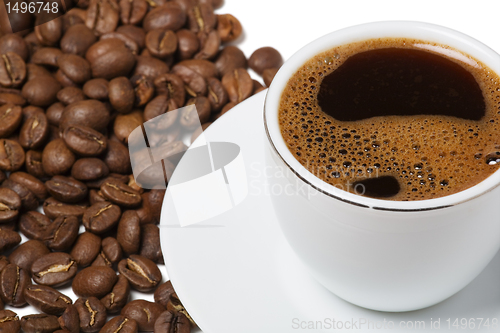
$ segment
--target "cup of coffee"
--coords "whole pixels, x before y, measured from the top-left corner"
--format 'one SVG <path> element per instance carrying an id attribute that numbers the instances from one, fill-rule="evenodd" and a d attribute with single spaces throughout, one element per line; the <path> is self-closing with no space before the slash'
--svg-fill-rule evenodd
<path id="1" fill-rule="evenodd" d="M 292 248 L 314 278 L 339 297 L 359 306 L 380 311 L 410 311 L 434 305 L 452 296 L 472 281 L 488 264 L 500 248 L 500 222 L 495 213 L 500 197 L 500 55 L 478 41 L 457 31 L 428 23 L 394 21 L 372 23 L 348 28 L 328 34 L 301 49 L 284 64 L 275 77 L 266 97 L 264 119 L 269 144 L 268 164 L 277 170 L 269 173 L 273 205 L 284 235 Z"/>

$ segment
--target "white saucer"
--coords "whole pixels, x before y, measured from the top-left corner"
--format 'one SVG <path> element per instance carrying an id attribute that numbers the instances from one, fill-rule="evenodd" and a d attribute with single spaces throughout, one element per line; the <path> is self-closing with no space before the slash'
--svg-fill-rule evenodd
<path id="1" fill-rule="evenodd" d="M 211 140 L 232 142 L 240 145 L 248 178 L 248 195 L 244 201 L 231 210 L 198 224 L 182 228 L 176 223 L 177 216 L 171 202 L 167 200 L 163 204 L 161 235 L 163 252 L 168 273 L 180 298 L 191 315 L 204 333 L 279 333 L 303 331 L 314 332 L 330 332 L 335 329 L 327 325 L 335 320 L 336 331 L 372 332 L 377 331 L 408 332 L 424 332 L 437 331 L 436 321 L 440 320 L 440 330 L 450 332 L 487 331 L 497 333 L 500 329 L 500 258 L 498 254 L 483 273 L 466 288 L 446 301 L 427 309 L 406 313 L 384 313 L 359 308 L 336 297 L 311 278 L 298 260 L 281 233 L 270 200 L 269 190 L 266 186 L 264 153 L 266 148 L 262 116 L 265 91 L 237 106 L 207 129 Z M 489 328 L 485 324 L 488 318 Z"/>

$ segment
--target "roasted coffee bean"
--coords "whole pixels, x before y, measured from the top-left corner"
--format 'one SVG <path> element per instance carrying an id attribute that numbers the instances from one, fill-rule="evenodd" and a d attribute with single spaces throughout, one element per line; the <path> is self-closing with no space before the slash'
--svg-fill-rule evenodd
<path id="1" fill-rule="evenodd" d="M 238 68 L 225 74 L 222 79 L 222 84 L 227 92 L 230 101 L 235 103 L 239 103 L 251 96 L 253 89 L 253 84 L 252 80 L 250 76 L 246 70 L 242 68 Z"/>
<path id="2" fill-rule="evenodd" d="M 112 204 L 108 202 L 100 202 L 93 205 L 86 209 L 83 218 L 83 225 L 85 226 L 86 230 L 96 234 L 101 234 L 107 232 L 117 224 L 119 219 L 121 215 L 121 211 L 119 206 Z"/>
<path id="3" fill-rule="evenodd" d="M 221 76 L 223 76 L 228 73 L 238 68 L 247 68 L 247 60 L 244 54 L 238 47 L 230 45 L 224 48 L 219 55 L 215 61 L 215 65 Z"/>
<path id="4" fill-rule="evenodd" d="M 51 47 L 44 47 L 39 49 L 33 54 L 31 58 L 31 62 L 38 65 L 43 65 L 49 67 L 53 67 L 51 68 L 57 67 L 57 58 L 63 54 L 59 49 Z"/>
<path id="5" fill-rule="evenodd" d="M 249 67 L 262 76 L 264 70 L 270 68 L 278 68 L 282 66 L 283 60 L 281 54 L 275 49 L 271 47 L 264 47 L 256 50 L 251 56 L 248 61 Z"/>
<path id="6" fill-rule="evenodd" d="M 98 41 L 89 48 L 86 53 L 86 59 L 90 62 L 92 73 L 93 78 L 101 78 L 110 79 L 121 76 L 127 76 L 135 65 L 135 58 L 132 52 L 128 49 L 123 41 L 114 38 L 112 39 L 107 39 Z"/>
<path id="7" fill-rule="evenodd" d="M 141 233 L 140 222 L 138 214 L 134 211 L 124 211 L 118 224 L 117 235 L 117 240 L 126 255 L 134 254 L 138 253 L 140 246 L 141 237 Z"/>
<path id="8" fill-rule="evenodd" d="M 28 240 L 20 245 L 10 254 L 8 258 L 10 263 L 14 264 L 18 266 L 27 272 L 31 272 L 31 267 L 34 261 L 46 254 L 50 253 L 50 251 L 44 244 L 44 243 L 38 240 Z"/>
<path id="9" fill-rule="evenodd" d="M 4 268 L 0 273 L 0 296 L 4 303 L 16 307 L 20 307 L 25 305 L 26 303 L 23 292 L 26 287 L 31 284 L 31 278 L 29 272 L 28 272 L 16 265 L 11 263 Z"/>
<path id="10" fill-rule="evenodd" d="M 21 242 L 21 238 L 19 234 L 15 231 L 7 229 L 3 229 L 1 224 L 0 227 L 0 253 L 3 253 L 13 248 Z"/>
<path id="11" fill-rule="evenodd" d="M 93 296 L 99 298 L 103 297 L 111 291 L 118 279 L 114 270 L 105 266 L 90 266 L 80 271 L 75 277 L 72 284 L 72 288 L 75 294 L 80 297 L 89 297 Z"/>
<path id="12" fill-rule="evenodd" d="M 66 31 L 72 26 L 78 24 L 84 23 L 86 18 L 86 11 L 80 8 L 75 8 L 75 7 L 71 9 L 63 16 L 63 30 Z"/>
<path id="13" fill-rule="evenodd" d="M 166 308 L 171 296 L 175 294 L 175 290 L 174 290 L 171 282 L 170 280 L 162 284 L 155 290 L 154 295 L 154 301 L 159 304 L 160 304 Z"/>
<path id="14" fill-rule="evenodd" d="M 196 327 L 197 325 L 187 311 L 179 299 L 176 293 L 174 292 L 170 297 L 169 301 L 167 303 L 167 310 L 168 310 L 174 313 L 179 313 L 185 315 L 193 327 Z"/>
<path id="15" fill-rule="evenodd" d="M 131 132 L 138 127 L 142 125 L 144 121 L 142 112 L 138 110 L 134 111 L 134 112 L 124 115 L 121 114 L 116 116 L 113 128 L 113 132 L 119 141 L 126 143 L 128 142 L 128 138 Z"/>
<path id="16" fill-rule="evenodd" d="M 185 100 L 185 96 L 184 81 L 178 76 L 174 74 L 162 74 L 157 77 L 154 81 L 155 88 L 158 95 L 166 95 L 169 99 L 173 99 L 176 105 L 180 106 L 184 105 Z"/>
<path id="17" fill-rule="evenodd" d="M 21 209 L 21 200 L 18 194 L 11 189 L 5 188 L 0 188 L 0 228 L 4 224 L 9 222 L 16 221 L 19 214 L 19 210 Z"/>
<path id="18" fill-rule="evenodd" d="M 127 77 L 119 77 L 110 81 L 108 89 L 109 93 L 109 100 L 111 104 L 116 111 L 120 113 L 130 113 L 133 108 L 135 100 L 135 93 L 132 84 Z"/>
<path id="19" fill-rule="evenodd" d="M 107 150 L 103 160 L 108 167 L 111 173 L 126 174 L 130 174 L 131 170 L 129 151 L 122 143 L 115 141 L 109 139 Z"/>
<path id="20" fill-rule="evenodd" d="M 97 79 L 93 79 L 86 82 L 83 87 L 83 93 L 88 97 L 92 99 L 99 100 L 106 100 L 108 97 L 109 92 L 108 89 L 109 83 L 106 79 L 98 78 Z"/>
<path id="21" fill-rule="evenodd" d="M 19 126 L 21 122 L 22 118 L 22 107 L 11 104 L 6 104 L 0 107 L 0 119 L 2 120 L 0 123 L 0 137 L 5 138 L 10 136 Z"/>
<path id="22" fill-rule="evenodd" d="M 58 91 L 62 88 L 56 79 L 50 76 L 41 76 L 35 80 L 31 80 L 25 83 L 22 89 L 22 96 L 27 100 L 29 104 L 37 106 L 46 107 L 52 104 L 57 101 L 57 95 Z"/>
<path id="23" fill-rule="evenodd" d="M 43 169 L 42 162 L 42 152 L 30 150 L 26 152 L 25 159 L 25 166 L 28 173 L 38 178 L 44 178 L 47 176 L 46 175 Z"/>
<path id="24" fill-rule="evenodd" d="M 178 41 L 177 53 L 180 59 L 183 60 L 192 58 L 198 51 L 200 47 L 200 43 L 195 33 L 190 30 L 183 29 L 176 32 Z"/>
<path id="25" fill-rule="evenodd" d="M 57 102 L 53 104 L 46 110 L 46 116 L 48 121 L 50 125 L 57 126 L 59 126 L 61 117 L 63 112 L 65 108 L 64 104 L 60 103 L 61 102 Z"/>
<path id="26" fill-rule="evenodd" d="M 125 317 L 136 321 L 138 325 L 139 331 L 143 331 L 152 332 L 154 328 L 154 324 L 158 318 L 166 309 L 161 305 L 143 300 L 134 300 L 125 305 L 120 314 Z"/>
<path id="27" fill-rule="evenodd" d="M 70 281 L 77 273 L 77 264 L 71 257 L 69 254 L 61 252 L 52 252 L 41 257 L 34 261 L 31 268 L 33 279 L 36 283 L 55 287 L 63 285 Z"/>
<path id="28" fill-rule="evenodd" d="M 163 263 L 163 257 L 161 249 L 160 241 L 159 230 L 158 226 L 151 224 L 146 224 L 141 227 L 141 240 L 140 255 L 148 259 L 158 263 Z"/>
<path id="29" fill-rule="evenodd" d="M 51 315 L 60 316 L 72 302 L 71 298 L 52 288 L 52 287 L 41 285 L 33 285 L 33 284 L 26 287 L 24 291 L 24 296 L 27 303 L 34 307 L 38 310 L 47 314 Z"/>
<path id="30" fill-rule="evenodd" d="M 181 28 L 185 24 L 186 20 L 186 15 L 184 11 L 177 3 L 173 2 L 169 2 L 157 7 L 150 11 L 148 13 L 144 18 L 143 22 L 143 26 L 146 31 L 150 31 L 156 29 L 166 29 L 175 31 Z"/>
<path id="31" fill-rule="evenodd" d="M 79 314 L 80 324 L 80 331 L 86 333 L 92 333 L 97 332 L 103 327 L 106 322 L 107 317 L 106 313 L 106 309 L 102 303 L 95 297 L 90 297 L 88 298 L 80 298 L 75 302 L 75 306 Z"/>
<path id="32" fill-rule="evenodd" d="M 169 311 L 164 311 L 158 318 L 155 323 L 154 328 L 154 332 L 157 333 L 166 332 L 187 333 L 191 332 L 191 325 L 187 317 L 180 313 L 176 313 Z"/>
<path id="33" fill-rule="evenodd" d="M 26 104 L 26 99 L 22 96 L 16 93 L 6 92 L 0 92 L 0 105 L 9 104 L 17 105 L 22 106 Z"/>
<path id="34" fill-rule="evenodd" d="M 119 20 L 119 10 L 118 3 L 113 0 L 91 0 L 87 9 L 87 13 L 86 24 L 89 29 L 93 30 L 95 35 L 101 35 L 115 30 L 118 24 Z"/>
<path id="35" fill-rule="evenodd" d="M 5 139 L 0 139 L 0 170 L 10 172 L 15 171 L 21 168 L 24 163 L 25 159 L 25 154 L 23 149 L 17 141 Z"/>
<path id="36" fill-rule="evenodd" d="M 63 329 L 65 333 L 69 332 L 70 333 L 80 333 L 80 318 L 79 313 L 76 306 L 72 304 L 68 304 L 65 310 L 62 314 L 58 319 L 59 325 Z"/>
<path id="37" fill-rule="evenodd" d="M 208 121 L 211 113 L 211 105 L 209 99 L 203 96 L 198 96 L 191 99 L 187 101 L 186 106 L 180 113 L 180 123 L 184 128 L 189 129 L 193 129 L 199 126 L 200 123 L 204 123 Z M 195 107 L 187 107 L 192 105 Z"/>
<path id="38" fill-rule="evenodd" d="M 30 192 L 34 194 L 38 200 L 43 201 L 48 197 L 48 193 L 45 187 L 44 183 L 35 177 L 29 174 L 24 172 L 19 171 L 17 172 L 11 173 L 9 179 L 22 185 L 27 188 Z"/>
<path id="39" fill-rule="evenodd" d="M 63 139 L 55 139 L 57 140 L 50 141 L 45 147 L 42 154 L 42 163 L 43 169 L 46 174 L 50 176 L 59 175 L 67 173 L 72 167 L 74 163 L 76 158 L 72 151 L 68 149 Z"/>
<path id="40" fill-rule="evenodd" d="M 151 291 L 161 282 L 162 276 L 160 271 L 154 262 L 144 257 L 137 255 L 130 255 L 130 257 L 121 261 L 118 266 L 119 272 L 127 278 L 133 288 L 139 291 L 146 292 Z"/>
<path id="41" fill-rule="evenodd" d="M 19 138 L 19 142 L 23 148 L 28 149 L 37 149 L 45 142 L 48 137 L 49 133 L 49 124 L 46 116 L 44 112 L 36 112 L 27 119 L 22 126 L 20 131 Z"/>
<path id="42" fill-rule="evenodd" d="M 146 47 L 152 56 L 159 58 L 164 58 L 173 54 L 174 54 L 177 49 L 178 40 L 176 35 L 174 31 L 165 29 L 158 28 L 160 29 L 154 29 L 148 32 L 146 36 L 145 43 Z"/>
<path id="43" fill-rule="evenodd" d="M 24 333 L 52 333 L 60 328 L 57 317 L 52 315 L 42 314 L 34 314 L 30 315 L 24 316 L 21 319 L 21 328 Z"/>
<path id="44" fill-rule="evenodd" d="M 145 46 L 145 37 L 146 33 L 142 27 L 140 27 L 130 24 L 126 24 L 128 25 L 123 25 L 119 26 L 116 30 L 116 32 L 126 36 L 135 41 L 135 42 L 140 49 L 143 49 Z"/>
<path id="45" fill-rule="evenodd" d="M 130 285 L 127 279 L 122 275 L 118 275 L 118 279 L 110 293 L 104 296 L 101 301 L 106 308 L 108 313 L 112 314 L 120 312 L 120 311 L 128 302 L 130 294 Z"/>
<path id="46" fill-rule="evenodd" d="M 15 312 L 8 310 L 0 310 L 0 332 L 5 333 L 19 333 L 21 329 L 21 324 L 19 318 Z"/>
<path id="47" fill-rule="evenodd" d="M 218 32 L 214 30 L 207 34 L 201 34 L 200 37 L 201 50 L 194 56 L 195 59 L 204 60 L 213 59 L 218 53 L 221 44 L 221 40 Z"/>
<path id="48" fill-rule="evenodd" d="M 85 206 L 75 204 L 71 205 L 63 203 L 54 198 L 50 197 L 43 203 L 43 208 L 44 212 L 49 218 L 54 219 L 60 216 L 74 216 L 80 219 L 82 218 L 86 208 Z"/>
<path id="49" fill-rule="evenodd" d="M 124 175 L 113 173 L 112 173 L 107 176 L 108 177 L 97 179 L 98 180 L 86 182 L 86 185 L 90 188 L 96 189 L 100 189 L 100 188 L 104 182 L 105 183 L 109 178 L 111 178 L 115 179 L 123 183 L 128 182 L 129 178 L 129 176 L 128 175 Z"/>
<path id="50" fill-rule="evenodd" d="M 24 61 L 18 54 L 11 52 L 7 52 L 0 55 L 0 85 L 7 88 L 20 86 L 24 81 L 26 77 L 26 65 Z"/>
<path id="51" fill-rule="evenodd" d="M 54 75 L 54 78 L 60 83 L 62 87 L 77 87 L 77 84 L 70 79 L 60 68 Z"/>
<path id="52" fill-rule="evenodd" d="M 148 10 L 148 3 L 144 0 L 119 0 L 120 12 L 120 19 L 123 24 L 136 24 L 140 23 L 146 14 Z"/>
<path id="53" fill-rule="evenodd" d="M 26 81 L 29 81 L 42 76 L 50 76 L 51 74 L 45 67 L 37 65 L 33 63 L 29 63 L 27 64 L 26 65 L 26 70 L 27 72 L 26 77 Z"/>
<path id="54" fill-rule="evenodd" d="M 70 253 L 71 257 L 75 260 L 79 267 L 86 267 L 90 265 L 98 255 L 101 248 L 101 237 L 89 232 L 85 232 L 79 235 Z"/>
<path id="55" fill-rule="evenodd" d="M 95 100 L 85 100 L 83 101 L 77 102 L 67 106 L 60 120 L 60 127 L 64 129 L 67 125 L 81 125 L 89 127 L 100 132 L 104 132 L 110 120 L 110 112 L 102 102 Z"/>
<path id="56" fill-rule="evenodd" d="M 137 322 L 133 319 L 126 318 L 125 316 L 117 316 L 106 323 L 101 330 L 100 333 L 138 333 L 138 327 Z"/>
<path id="57" fill-rule="evenodd" d="M 210 4 L 204 3 L 194 3 L 191 7 L 187 9 L 188 22 L 188 26 L 190 30 L 196 33 L 200 32 L 203 33 L 209 33 L 215 28 L 217 21 L 216 17 L 214 13 L 213 8 Z"/>
<path id="58" fill-rule="evenodd" d="M 45 234 L 44 240 L 46 244 L 51 250 L 56 251 L 65 251 L 69 250 L 74 243 L 78 235 L 79 229 L 79 223 L 78 219 L 74 216 L 61 216 L 57 218 L 48 226 L 46 236 Z"/>
<path id="59" fill-rule="evenodd" d="M 140 50 L 135 40 L 126 35 L 122 34 L 118 32 L 110 32 L 101 36 L 100 39 L 101 40 L 114 38 L 122 40 L 125 44 L 128 49 L 134 54 L 138 54 Z"/>
<path id="60" fill-rule="evenodd" d="M 152 189 L 151 191 L 147 192 L 142 195 L 143 200 L 147 205 L 151 213 L 152 219 L 151 223 L 158 224 L 160 221 L 161 209 L 163 202 L 166 190 L 158 189 Z"/>
<path id="61" fill-rule="evenodd" d="M 77 160 L 74 164 L 71 169 L 71 176 L 78 180 L 83 181 L 90 181 L 99 179 L 104 177 L 109 174 L 109 169 L 106 164 L 102 160 L 95 158 L 82 158 Z"/>
<path id="62" fill-rule="evenodd" d="M 39 112 L 40 112 L 44 113 L 44 109 L 36 106 L 29 105 L 22 108 L 23 118 L 23 122 L 24 122 L 28 120 L 34 115 Z"/>
<path id="63" fill-rule="evenodd" d="M 19 221 L 19 229 L 24 235 L 30 239 L 35 239 L 42 240 L 46 232 L 47 228 L 51 222 L 48 217 L 36 211 L 30 211 L 21 215 Z"/>
<path id="64" fill-rule="evenodd" d="M 102 246 L 100 252 L 92 264 L 92 266 L 103 266 L 112 267 L 120 261 L 123 257 L 122 253 L 122 249 L 120 245 L 116 239 L 112 237 L 108 237 L 102 240 Z"/>
<path id="65" fill-rule="evenodd" d="M 62 104 L 67 105 L 84 100 L 86 98 L 81 88 L 75 87 L 65 87 L 58 92 L 57 97 L 57 98 Z M 55 125 L 58 126 L 58 123 Z"/>
<path id="66" fill-rule="evenodd" d="M 190 96 L 194 97 L 202 95 L 206 95 L 207 91 L 207 86 L 206 81 L 202 75 L 191 69 L 187 67 L 183 66 L 177 66 L 172 69 L 172 73 L 175 74 L 181 78 L 185 84 L 186 91 Z"/>
<path id="67" fill-rule="evenodd" d="M 88 191 L 87 186 L 83 183 L 75 179 L 70 177 L 60 176 L 55 176 L 44 184 L 51 195 L 58 200 L 68 203 L 75 203 L 83 200 L 87 197 Z"/>
<path id="68" fill-rule="evenodd" d="M 173 69 L 178 68 L 186 67 L 194 71 L 199 74 L 205 79 L 212 77 L 218 77 L 218 71 L 215 65 L 211 62 L 207 60 L 197 59 L 188 59 L 190 60 L 185 60 L 175 65 Z"/>
<path id="69" fill-rule="evenodd" d="M 208 86 L 208 94 L 207 96 L 210 103 L 212 112 L 221 110 L 223 106 L 227 104 L 228 100 L 228 95 L 222 84 L 218 79 L 214 78 L 210 78 L 207 80 Z"/>
<path id="70" fill-rule="evenodd" d="M 4 34 L 0 39 L 0 48 L 4 53 L 9 52 L 13 52 L 19 55 L 24 61 L 28 61 L 29 52 L 28 48 L 25 42 L 21 36 L 17 34 Z"/>
<path id="71" fill-rule="evenodd" d="M 114 203 L 120 206 L 125 207 L 135 207 L 141 204 L 142 199 L 139 193 L 127 185 L 114 179 L 110 179 L 102 184 L 100 189 L 105 198 Z"/>
<path id="72" fill-rule="evenodd" d="M 161 126 L 161 129 L 166 129 L 175 123 L 178 117 L 179 112 L 178 111 L 176 102 L 172 99 L 169 99 L 167 95 L 158 95 L 146 105 L 144 112 L 144 120 L 147 121 L 159 116 L 163 114 L 168 114 L 168 116 L 161 118 L 161 122 L 156 122 L 155 126 Z M 166 135 L 161 137 L 163 139 L 167 139 L 167 137 L 176 131 L 170 131 L 167 133 L 161 133 Z M 168 142 L 177 137 L 177 134 L 175 137 L 167 140 Z M 153 138 L 147 138 L 150 140 Z"/>
<path id="73" fill-rule="evenodd" d="M 97 39 L 93 32 L 88 27 L 83 24 L 76 24 L 69 27 L 62 38 L 60 42 L 61 49 L 64 53 L 75 54 L 83 57 L 86 53 L 90 46 L 94 44 Z"/>
<path id="74" fill-rule="evenodd" d="M 225 14 L 221 15 L 217 15 L 217 29 L 220 35 L 222 43 L 231 42 L 235 40 L 241 35 L 243 30 L 241 24 L 237 18 L 230 14 Z"/>
<path id="75" fill-rule="evenodd" d="M 62 137 L 68 148 L 78 155 L 85 156 L 98 156 L 106 150 L 107 146 L 107 138 L 99 132 L 89 127 L 78 125 L 68 125 L 64 130 Z"/>
<path id="76" fill-rule="evenodd" d="M 137 56 L 137 62 L 133 75 L 143 75 L 149 78 L 154 80 L 158 76 L 169 72 L 169 67 L 165 62 L 150 56 Z"/>
<path id="77" fill-rule="evenodd" d="M 77 84 L 81 84 L 87 81 L 91 78 L 91 70 L 89 62 L 80 56 L 73 54 L 64 54 L 58 57 L 57 62 L 60 70 L 72 81 Z"/>
<path id="78" fill-rule="evenodd" d="M 44 45 L 53 46 L 57 44 L 62 36 L 63 30 L 63 22 L 62 18 L 58 17 L 54 19 L 44 23 L 40 24 L 35 23 L 34 31 L 37 38 L 40 43 Z"/>
<path id="79" fill-rule="evenodd" d="M 273 79 L 279 69 L 277 68 L 268 68 L 263 71 L 262 75 L 264 82 L 268 88 L 270 86 Z"/>
<path id="80" fill-rule="evenodd" d="M 100 191 L 100 190 L 91 189 L 89 192 L 89 201 L 90 205 L 92 205 L 98 202 L 100 202 L 107 201 L 106 197 L 105 199 L 104 197 Z"/>
<path id="81" fill-rule="evenodd" d="M 150 101 L 154 94 L 155 90 L 154 86 L 153 81 L 144 75 L 134 75 L 130 80 L 132 87 L 134 91 L 134 105 L 138 107 L 144 106 Z"/>
<path id="82" fill-rule="evenodd" d="M 21 200 L 22 210 L 35 210 L 38 206 L 38 201 L 32 192 L 28 190 L 25 186 L 18 183 L 10 179 L 6 179 L 2 184 L 2 187 L 8 188 L 12 190 L 17 193 Z"/>
<path id="83" fill-rule="evenodd" d="M 0 255 L 0 272 L 10 263 L 7 257 L 6 257 L 2 255 Z M 0 310 L 4 309 L 3 308 L 3 305 L 2 308 Z M 1 297 L 0 299 L 1 301 Z"/>

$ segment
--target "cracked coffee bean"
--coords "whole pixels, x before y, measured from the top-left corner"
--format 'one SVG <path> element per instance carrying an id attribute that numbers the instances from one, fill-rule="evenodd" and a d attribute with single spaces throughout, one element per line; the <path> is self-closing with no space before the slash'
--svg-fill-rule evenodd
<path id="1" fill-rule="evenodd" d="M 97 332 L 103 327 L 106 322 L 107 315 L 106 313 L 106 309 L 102 303 L 95 297 L 91 297 L 87 298 L 79 298 L 74 304 L 78 312 L 80 321 L 80 331 L 86 333 L 92 333 Z"/>
<path id="2" fill-rule="evenodd" d="M 23 316 L 21 319 L 21 328 L 24 333 L 46 333 L 57 331 L 60 327 L 57 317 L 53 315 L 43 314 L 33 314 L 31 315 Z"/>
<path id="3" fill-rule="evenodd" d="M 62 252 L 52 252 L 41 257 L 34 261 L 31 268 L 33 280 L 39 284 L 55 287 L 63 285 L 71 281 L 77 272 L 77 264 L 71 257 L 69 254 Z"/>
<path id="4" fill-rule="evenodd" d="M 68 125 L 64 131 L 62 137 L 68 148 L 76 154 L 81 156 L 88 157 L 97 156 L 103 153 L 107 147 L 107 138 L 99 132 L 89 127 L 78 125 Z"/>
<path id="5" fill-rule="evenodd" d="M 47 190 L 54 198 L 63 202 L 70 203 L 75 203 L 83 200 L 87 197 L 88 191 L 87 186 L 83 183 L 75 179 L 70 177 L 60 176 L 55 176 L 44 184 Z"/>
<path id="6" fill-rule="evenodd" d="M 10 310 L 0 310 L 0 332 L 4 333 L 19 333 L 21 329 L 21 323 L 16 313 Z"/>
<path id="7" fill-rule="evenodd" d="M 138 327 L 137 323 L 134 319 L 130 319 L 124 316 L 117 316 L 106 323 L 101 330 L 100 333 L 138 333 Z M 171 333 L 166 331 L 164 332 Z"/>
<path id="8" fill-rule="evenodd" d="M 24 296 L 27 303 L 34 307 L 38 310 L 47 314 L 58 316 L 60 316 L 72 302 L 71 298 L 52 288 L 48 286 L 40 285 L 33 285 L 33 284 L 26 287 L 24 291 Z"/>
<path id="9" fill-rule="evenodd" d="M 120 311 L 128 302 L 130 294 L 130 285 L 128 281 L 122 274 L 118 275 L 118 279 L 110 293 L 101 298 L 101 301 L 106 308 L 108 313 L 112 314 L 120 312 Z"/>
<path id="10" fill-rule="evenodd" d="M 31 284 L 31 278 L 29 273 L 25 270 L 14 264 L 7 264 L 0 273 L 0 296 L 4 303 L 16 307 L 20 307 L 25 305 L 26 301 L 24 297 L 24 290 L 27 286 Z"/>
<path id="11" fill-rule="evenodd" d="M 125 317 L 136 321 L 138 325 L 139 331 L 145 331 L 149 332 L 153 331 L 155 322 L 159 317 L 165 310 L 165 308 L 159 304 L 142 300 L 133 300 L 126 305 L 122 310 L 120 314 Z"/>
<path id="12" fill-rule="evenodd" d="M 123 257 L 122 253 L 122 249 L 120 245 L 116 239 L 112 237 L 107 237 L 102 240 L 102 247 L 100 252 L 92 264 L 92 266 L 101 266 L 114 267 Z"/>
<path id="13" fill-rule="evenodd" d="M 189 333 L 191 330 L 191 325 L 187 317 L 180 313 L 176 314 L 170 311 L 164 311 L 158 318 L 155 323 L 154 328 L 154 332 L 164 332 Z"/>
<path id="14" fill-rule="evenodd" d="M 139 291 L 145 292 L 152 291 L 161 282 L 162 274 L 154 262 L 146 258 L 139 255 L 130 255 L 130 257 L 121 261 L 118 266 L 119 272 L 128 279 L 133 288 Z"/>
<path id="15" fill-rule="evenodd" d="M 122 207 L 135 207 L 141 204 L 142 199 L 139 193 L 126 184 L 111 178 L 104 182 L 100 188 L 102 195 L 110 201 Z"/>
<path id="16" fill-rule="evenodd" d="M 12 190 L 8 188 L 0 188 L 0 225 L 11 222 L 18 219 L 19 211 L 21 208 L 21 200 L 18 194 Z"/>
<path id="17" fill-rule="evenodd" d="M 99 202 L 86 209 L 82 221 L 87 231 L 97 234 L 102 234 L 110 230 L 117 224 L 119 219 L 121 215 L 121 210 L 118 206 L 108 202 Z"/>

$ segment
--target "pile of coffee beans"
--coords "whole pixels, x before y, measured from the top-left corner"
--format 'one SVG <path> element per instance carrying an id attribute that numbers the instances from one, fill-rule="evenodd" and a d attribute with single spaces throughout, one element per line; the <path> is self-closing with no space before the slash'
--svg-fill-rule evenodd
<path id="1" fill-rule="evenodd" d="M 183 106 L 195 104 L 204 129 L 232 107 L 264 89 L 263 85 L 249 76 L 248 66 L 262 76 L 268 86 L 282 62 L 282 57 L 274 48 L 267 47 L 257 50 L 248 60 L 237 46 L 225 44 L 238 39 L 242 32 L 241 23 L 231 14 L 215 14 L 213 10 L 221 5 L 221 0 L 81 0 L 64 16 L 15 34 L 2 32 L 0 38 L 0 332 L 46 332 L 69 333 L 83 332 L 128 333 L 142 331 L 159 333 L 190 332 L 196 325 L 183 306 L 170 282 L 162 283 L 162 275 L 157 265 L 163 263 L 158 226 L 165 189 L 146 190 L 133 178 L 127 143 L 129 134 L 144 122 Z M 143 292 L 154 292 L 154 302 L 138 299 L 130 301 L 131 289 Z M 29 305 L 41 312 L 19 318 L 13 309 Z M 79 299 L 72 299 L 55 289 L 69 284 Z M 189 118 L 179 116 L 171 122 L 188 128 L 192 125 Z M 18 20 L 26 20 L 26 27 L 37 20 L 35 16 L 22 15 Z M 171 132 L 165 140 L 174 143 L 181 139 Z M 22 243 L 20 233 L 29 239 Z"/>

